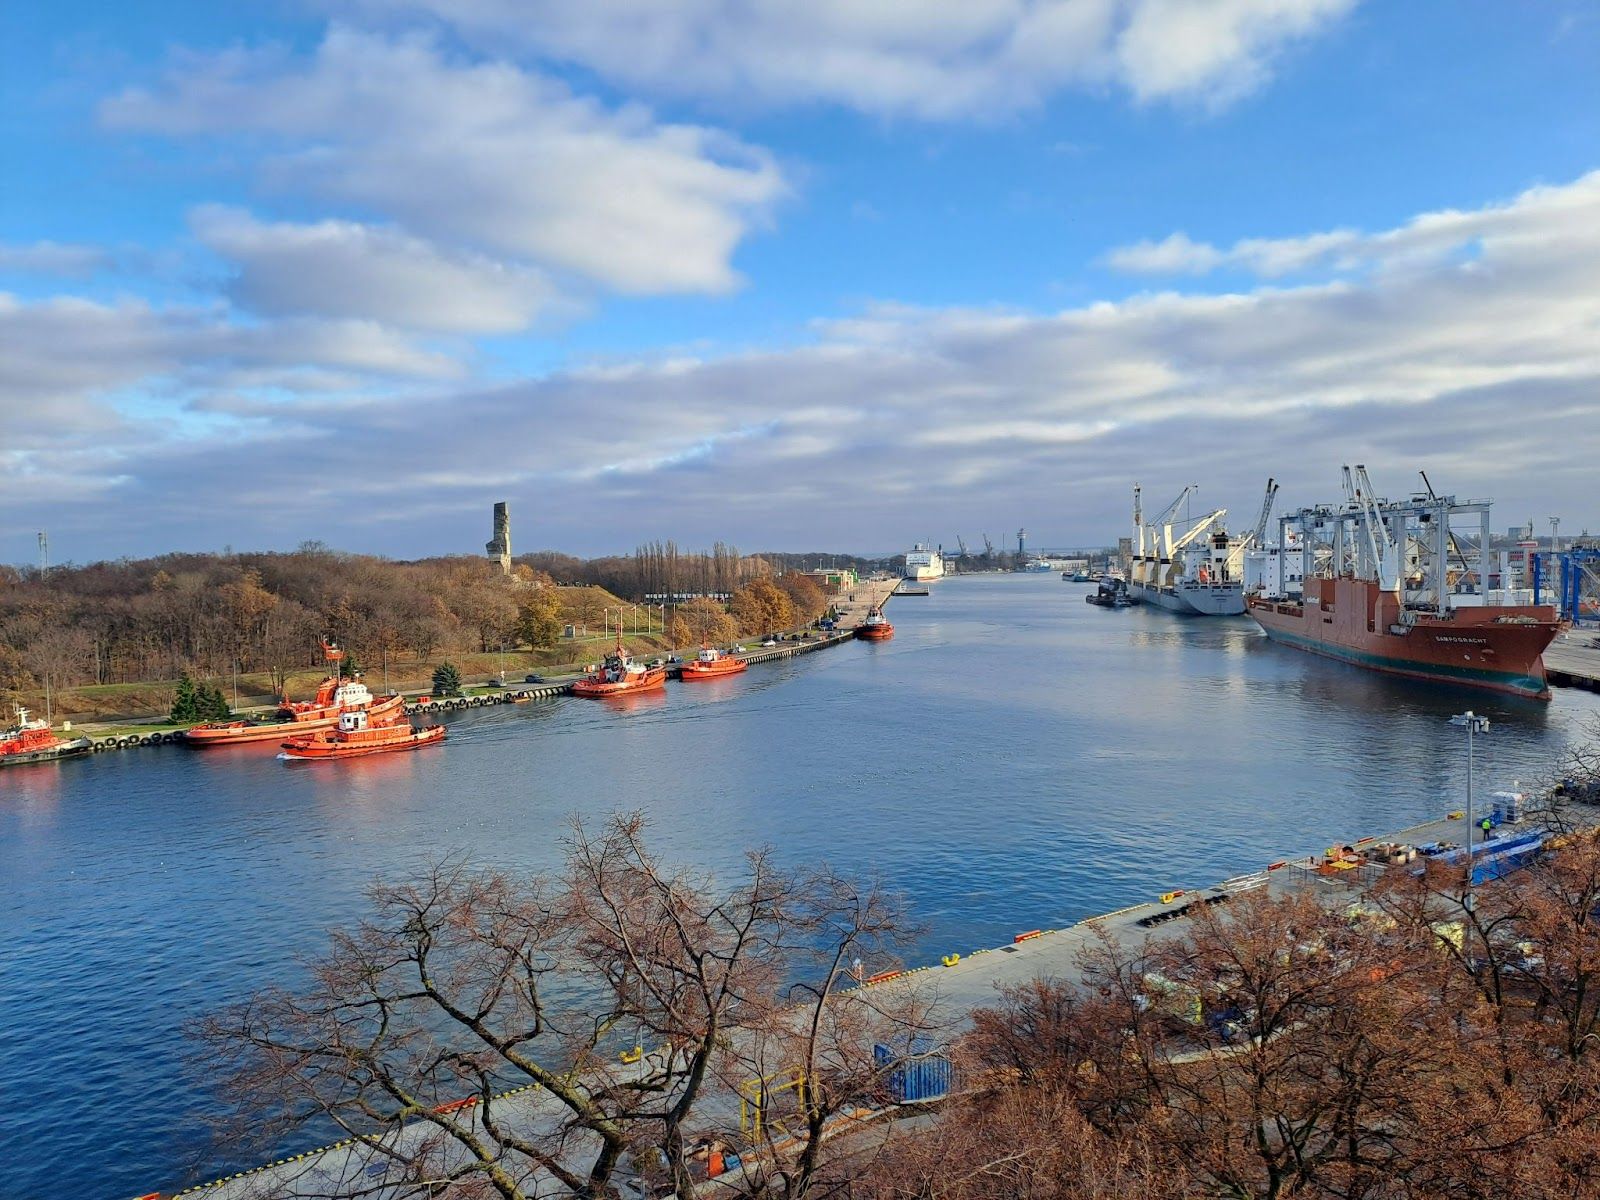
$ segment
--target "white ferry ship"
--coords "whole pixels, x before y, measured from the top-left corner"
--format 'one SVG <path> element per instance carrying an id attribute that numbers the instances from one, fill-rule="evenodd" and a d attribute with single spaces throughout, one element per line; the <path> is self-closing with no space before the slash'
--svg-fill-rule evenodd
<path id="1" fill-rule="evenodd" d="M 939 550 L 929 548 L 920 542 L 906 553 L 906 561 L 904 575 L 906 579 L 916 582 L 929 582 L 943 578 L 945 574 L 945 562 Z"/>

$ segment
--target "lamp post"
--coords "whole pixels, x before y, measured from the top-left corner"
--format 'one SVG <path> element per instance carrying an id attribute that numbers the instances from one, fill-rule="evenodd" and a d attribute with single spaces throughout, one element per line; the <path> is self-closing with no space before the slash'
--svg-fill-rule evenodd
<path id="1" fill-rule="evenodd" d="M 1468 756 L 1466 799 L 1466 816 L 1467 826 L 1466 849 L 1466 871 L 1463 906 L 1468 915 L 1474 911 L 1473 878 L 1474 867 L 1472 841 L 1474 825 L 1473 804 L 1474 740 L 1476 734 L 1488 732 L 1490 725 L 1489 719 L 1470 711 L 1450 717 L 1450 724 L 1467 729 Z M 1465 948 L 1465 933 L 1462 941 Z"/>

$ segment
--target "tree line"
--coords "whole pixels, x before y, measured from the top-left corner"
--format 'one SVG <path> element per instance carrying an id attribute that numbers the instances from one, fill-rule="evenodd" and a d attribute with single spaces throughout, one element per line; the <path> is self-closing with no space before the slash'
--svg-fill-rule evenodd
<path id="1" fill-rule="evenodd" d="M 567 624 L 598 631 L 621 600 L 637 602 L 658 590 L 732 596 L 732 603 L 710 600 L 669 608 L 667 633 L 680 645 L 759 634 L 816 619 L 827 606 L 813 582 L 795 573 L 777 576 L 765 557 L 743 555 L 720 543 L 707 554 L 683 554 L 669 542 L 643 547 L 633 558 L 584 561 L 551 554 L 520 558 L 508 579 L 485 557 L 463 556 L 404 562 L 337 552 L 310 542 L 288 553 L 184 554 L 38 570 L 0 567 L 0 702 L 43 693 L 47 701 L 68 687 L 175 679 L 186 673 L 204 681 L 249 672 L 267 675 L 274 691 L 282 691 L 288 675 L 321 664 L 320 638 L 330 638 L 351 651 L 370 671 L 401 659 L 427 661 L 440 654 L 556 646 Z"/>

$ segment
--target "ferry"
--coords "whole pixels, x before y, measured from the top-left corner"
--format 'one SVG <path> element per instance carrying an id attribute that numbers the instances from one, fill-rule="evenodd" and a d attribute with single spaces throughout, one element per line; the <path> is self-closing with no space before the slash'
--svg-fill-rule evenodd
<path id="1" fill-rule="evenodd" d="M 57 735 L 46 721 L 30 718 L 29 710 L 19 705 L 15 709 L 15 724 L 0 731 L 0 767 L 57 760 L 87 753 L 93 747 L 89 737 L 64 738 Z"/>
<path id="2" fill-rule="evenodd" d="M 906 553 L 904 577 L 914 582 L 929 582 L 944 578 L 946 573 L 945 562 L 941 552 L 936 549 L 931 549 L 922 543 L 916 543 L 911 550 Z"/>
<path id="3" fill-rule="evenodd" d="M 1344 467 L 1345 503 L 1314 506 L 1280 518 L 1279 552 L 1262 557 L 1271 572 L 1253 583 L 1247 610 L 1272 641 L 1371 670 L 1431 682 L 1547 700 L 1550 695 L 1542 654 L 1563 626 L 1553 605 L 1534 605 L 1531 591 L 1510 587 L 1511 580 L 1490 561 L 1490 501 L 1460 501 L 1428 491 L 1395 503 L 1375 496 L 1364 466 Z M 1465 530 L 1451 524 L 1457 518 L 1474 518 Z"/>
<path id="4" fill-rule="evenodd" d="M 725 677 L 741 673 L 748 669 L 748 663 L 743 659 L 711 647 L 703 647 L 694 661 L 684 664 L 679 675 L 682 681 L 691 681 Z"/>
<path id="5" fill-rule="evenodd" d="M 573 695 L 591 698 L 604 698 L 662 689 L 666 683 L 667 673 L 665 665 L 648 665 L 637 662 L 623 648 L 621 627 L 619 623 L 615 650 L 606 657 L 598 669 L 573 684 Z"/>
<path id="6" fill-rule="evenodd" d="M 855 628 L 854 637 L 863 640 L 887 640 L 893 637 L 893 626 L 877 606 L 870 608 L 864 622 Z"/>
<path id="7" fill-rule="evenodd" d="M 291 738 L 281 743 L 280 759 L 288 761 L 310 761 L 348 758 L 411 750 L 444 740 L 446 728 L 438 724 L 416 727 L 402 717 L 373 720 L 367 711 L 358 709 L 341 713 L 336 728 L 318 730 Z"/>

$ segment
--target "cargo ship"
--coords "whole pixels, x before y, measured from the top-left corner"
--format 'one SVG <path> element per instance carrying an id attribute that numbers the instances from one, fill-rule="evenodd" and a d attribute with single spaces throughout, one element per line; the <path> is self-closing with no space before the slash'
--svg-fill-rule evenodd
<path id="1" fill-rule="evenodd" d="M 1156 517 L 1147 523 L 1142 512 L 1140 486 L 1134 485 L 1134 548 L 1128 590 L 1133 599 L 1184 615 L 1221 616 L 1239 615 L 1245 612 L 1244 557 L 1248 547 L 1260 544 L 1278 485 L 1269 479 L 1257 527 L 1244 537 L 1232 537 L 1222 523 L 1227 514 L 1225 507 L 1213 510 L 1176 533 L 1175 514 L 1198 488 L 1190 484 Z"/>
<path id="2" fill-rule="evenodd" d="M 943 578 L 946 572 L 944 560 L 941 551 L 929 548 L 921 543 L 916 543 L 911 550 L 906 552 L 904 578 L 916 582 L 929 582 Z"/>
<path id="3" fill-rule="evenodd" d="M 1542 655 L 1562 626 L 1554 606 L 1533 604 L 1531 591 L 1516 588 L 1503 558 L 1497 570 L 1489 555 L 1490 501 L 1460 501 L 1428 491 L 1394 502 L 1375 496 L 1364 466 L 1344 467 L 1345 503 L 1306 508 L 1280 518 L 1279 548 L 1262 554 L 1268 569 L 1253 581 L 1247 609 L 1269 638 L 1285 645 L 1383 673 L 1548 701 L 1550 695 Z"/>
<path id="4" fill-rule="evenodd" d="M 48 722 L 30 717 L 29 710 L 19 705 L 15 710 L 16 718 L 14 726 L 0 730 L 0 767 L 50 761 L 85 754 L 92 748 L 92 742 L 88 737 L 62 738 L 54 732 Z"/>

